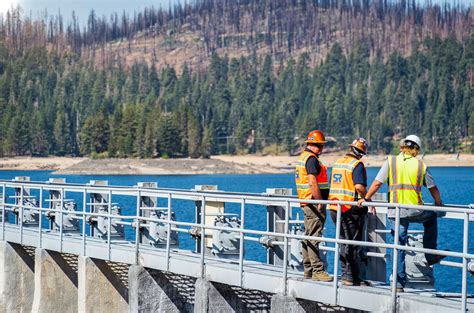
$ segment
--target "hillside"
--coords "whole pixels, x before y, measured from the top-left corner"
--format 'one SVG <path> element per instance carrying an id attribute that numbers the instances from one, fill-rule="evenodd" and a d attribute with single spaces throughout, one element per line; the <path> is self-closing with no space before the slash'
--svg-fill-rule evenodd
<path id="1" fill-rule="evenodd" d="M 416 49 L 428 38 L 452 38 L 464 43 L 471 36 L 474 19 L 474 11 L 469 8 L 445 6 L 433 6 L 428 1 L 424 7 L 408 1 L 395 2 L 391 5 L 381 1 L 354 1 L 349 4 L 340 0 L 324 1 L 233 1 L 196 1 L 195 6 L 175 7 L 175 17 L 169 17 L 169 21 L 161 25 L 155 24 L 142 30 L 138 26 L 136 31 L 120 39 L 104 42 L 102 47 L 86 55 L 100 64 L 105 63 L 111 58 L 129 66 L 135 62 L 145 60 L 149 65 L 153 65 L 159 70 L 169 66 L 174 67 L 179 74 L 186 63 L 191 70 L 205 70 L 210 62 L 210 56 L 214 53 L 230 59 L 255 55 L 260 56 L 271 55 L 275 66 L 285 62 L 289 57 L 297 58 L 303 53 L 308 54 L 308 65 L 313 68 L 324 60 L 333 44 L 338 43 L 347 55 L 358 42 L 368 42 L 370 58 L 381 55 L 386 59 L 393 51 L 407 57 Z M 136 17 L 136 24 L 146 25 L 147 16 L 162 15 L 151 10 Z"/>
<path id="2" fill-rule="evenodd" d="M 84 61 L 91 61 L 101 65 L 114 61 L 129 66 L 135 62 L 145 61 L 159 70 L 167 66 L 172 66 L 180 73 L 185 62 L 191 70 L 206 68 L 213 53 L 231 58 L 255 54 L 259 56 L 271 55 L 276 66 L 291 57 L 296 58 L 303 53 L 308 53 L 310 67 L 314 67 L 324 60 L 333 44 L 338 43 L 346 55 L 361 41 L 368 43 L 371 58 L 381 54 L 386 59 L 390 53 L 396 52 L 403 56 L 408 56 L 428 38 L 452 38 L 463 43 L 471 36 L 474 17 L 474 9 L 458 4 L 433 5 L 430 1 L 422 2 L 401 0 L 392 2 L 377 0 L 303 0 L 299 1 L 281 0 L 197 0 L 184 5 L 178 4 L 169 10 L 149 8 L 139 12 L 116 13 L 109 17 L 99 17 L 92 10 L 85 28 L 80 27 L 75 16 L 68 24 L 62 16 L 45 17 L 44 21 L 32 20 L 19 9 L 6 15 L 0 22 L 0 39 L 10 50 L 19 51 L 32 46 L 44 46 L 62 53 L 73 52 L 80 54 Z"/>
<path id="3" fill-rule="evenodd" d="M 396 149 L 398 140 L 409 133 L 422 135 L 426 151 L 459 152 L 474 152 L 474 57 L 473 12 L 470 7 L 421 5 L 409 2 L 322 0 L 279 1 L 236 0 L 196 0 L 191 4 L 168 10 L 146 9 L 131 16 L 126 14 L 100 18 L 91 12 L 86 29 L 81 29 L 74 18 L 66 24 L 61 16 L 34 20 L 17 10 L 0 19 L 0 155 L 127 157 L 208 157 L 215 154 L 276 153 L 296 151 L 309 130 L 319 128 L 331 137 L 330 148 L 344 147 L 355 136 L 367 137 L 372 152 L 388 153 Z"/>

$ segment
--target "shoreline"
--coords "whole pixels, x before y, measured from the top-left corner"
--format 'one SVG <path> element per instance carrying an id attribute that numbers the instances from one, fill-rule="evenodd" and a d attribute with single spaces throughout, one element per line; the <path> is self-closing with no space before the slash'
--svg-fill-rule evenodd
<path id="1" fill-rule="evenodd" d="M 272 156 L 250 155 L 235 156 L 225 155 L 217 155 L 207 159 L 192 159 L 188 158 L 180 159 L 98 159 L 63 157 L 24 157 L 0 158 L 0 171 L 13 170 L 50 170 L 57 174 L 98 175 L 185 175 L 208 174 L 242 174 L 289 173 L 293 172 L 298 158 L 297 156 Z M 424 156 L 423 161 L 430 167 L 474 167 L 474 154 L 430 154 Z M 370 155 L 362 159 L 367 167 L 380 167 L 386 159 L 387 155 Z M 345 153 L 337 153 L 321 154 L 321 161 L 329 167 L 340 157 Z"/>

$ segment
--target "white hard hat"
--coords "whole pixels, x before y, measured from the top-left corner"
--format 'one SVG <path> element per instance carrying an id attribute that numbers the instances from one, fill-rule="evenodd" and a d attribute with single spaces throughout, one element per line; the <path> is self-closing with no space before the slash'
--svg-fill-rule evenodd
<path id="1" fill-rule="evenodd" d="M 415 143 L 420 149 L 420 151 L 422 147 L 421 144 L 421 140 L 418 136 L 414 135 L 410 135 L 406 137 L 403 141 L 403 142 L 407 142 L 407 141 Z"/>

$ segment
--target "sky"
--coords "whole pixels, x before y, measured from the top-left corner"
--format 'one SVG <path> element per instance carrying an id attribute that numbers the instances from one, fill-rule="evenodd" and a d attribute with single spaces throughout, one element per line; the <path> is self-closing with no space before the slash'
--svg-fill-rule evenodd
<path id="1" fill-rule="evenodd" d="M 97 16 L 108 16 L 114 12 L 122 13 L 124 11 L 131 13 L 142 10 L 146 7 L 158 7 L 161 5 L 166 8 L 171 4 L 177 3 L 182 0 L 0 0 L 0 13 L 6 13 L 9 8 L 20 5 L 25 13 L 33 17 L 44 16 L 45 9 L 49 15 L 54 15 L 60 12 L 67 19 L 71 17 L 73 10 L 78 18 L 80 23 L 85 23 L 91 10 L 94 9 Z"/>
<path id="2" fill-rule="evenodd" d="M 28 16 L 31 12 L 32 17 L 44 16 L 45 9 L 49 15 L 55 15 L 60 11 L 66 20 L 71 17 L 72 11 L 75 11 L 77 18 L 78 16 L 81 24 L 85 23 L 91 10 L 94 9 L 97 16 L 108 16 L 113 12 L 122 13 L 124 10 L 130 14 L 136 11 L 140 11 L 146 7 L 154 6 L 156 7 L 163 6 L 166 8 L 171 4 L 182 2 L 192 2 L 192 0 L 0 0 L 0 13 L 4 13 L 13 6 L 20 5 Z M 455 4 L 458 3 L 468 6 L 474 5 L 474 0 L 430 0 L 434 3 L 442 3 L 446 2 Z M 423 3 L 427 0 L 416 0 Z"/>

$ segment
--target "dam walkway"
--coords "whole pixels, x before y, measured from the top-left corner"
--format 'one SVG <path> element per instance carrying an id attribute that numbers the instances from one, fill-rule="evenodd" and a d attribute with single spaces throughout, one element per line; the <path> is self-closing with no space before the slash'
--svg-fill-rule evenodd
<path id="1" fill-rule="evenodd" d="M 86 185 L 70 184 L 61 179 L 52 179 L 47 182 L 30 182 L 27 177 L 17 177 L 16 181 L 0 181 L 1 200 L 0 259 L 4 268 L 0 271 L 0 309 L 40 312 L 65 311 L 75 312 L 150 311 L 239 312 L 256 311 L 287 312 L 322 311 L 461 312 L 474 311 L 474 299 L 468 292 L 468 276 L 474 272 L 474 254 L 469 252 L 469 227 L 474 220 L 474 205 L 418 206 L 403 206 L 438 212 L 446 220 L 456 220 L 461 228 L 462 251 L 426 250 L 416 242 L 416 231 L 412 232 L 413 245 L 400 246 L 396 229 L 394 242 L 388 242 L 386 211 L 389 206 L 396 210 L 395 226 L 399 224 L 399 206 L 381 201 L 366 204 L 377 207 L 377 215 L 368 217 L 365 241 L 340 240 L 340 206 L 350 202 L 310 201 L 323 204 L 336 203 L 339 207 L 334 236 L 304 237 L 299 211 L 299 201 L 286 189 L 268 189 L 265 194 L 234 193 L 218 191 L 216 186 L 197 186 L 192 190 L 160 188 L 154 182 L 144 182 L 132 187 L 110 186 L 104 181 L 92 181 Z M 387 275 L 397 273 L 396 262 L 388 262 L 391 253 L 396 259 L 400 250 L 407 250 L 407 265 L 411 256 L 427 253 L 449 256 L 451 261 L 441 261 L 441 266 L 458 267 L 461 288 L 458 293 L 440 293 L 433 288 L 432 267 L 414 266 L 411 285 L 402 293 L 397 293 L 394 282 L 386 284 Z M 341 283 L 338 264 L 340 243 L 366 247 L 367 264 L 365 272 L 371 286 L 345 286 Z M 302 278 L 300 241 L 310 239 L 321 240 L 329 273 L 335 277 L 333 282 L 317 282 Z M 265 260 L 254 255 L 259 251 L 266 251 Z M 255 223 L 256 219 L 265 220 L 263 229 Z M 183 210 L 195 211 L 186 215 L 181 214 Z"/>

